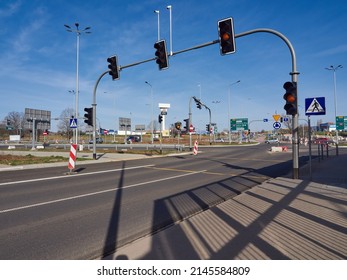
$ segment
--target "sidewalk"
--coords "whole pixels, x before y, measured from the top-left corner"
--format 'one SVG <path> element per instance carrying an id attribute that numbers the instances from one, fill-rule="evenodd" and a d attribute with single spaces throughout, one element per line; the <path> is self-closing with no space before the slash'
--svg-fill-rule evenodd
<path id="1" fill-rule="evenodd" d="M 347 259 L 347 151 L 343 151 L 339 156 L 331 156 L 320 161 L 314 161 L 312 165 L 312 181 L 309 181 L 310 177 L 308 166 L 303 166 L 300 170 L 300 179 L 296 180 L 282 177 L 271 179 L 227 201 L 165 229 L 153 235 L 142 238 L 119 249 L 113 254 L 103 259 L 148 259 L 152 260 L 161 259 L 167 260 L 172 259 L 178 260 L 189 259 L 242 259 L 246 260 L 261 259 L 294 259 L 298 260 L 307 259 Z"/>

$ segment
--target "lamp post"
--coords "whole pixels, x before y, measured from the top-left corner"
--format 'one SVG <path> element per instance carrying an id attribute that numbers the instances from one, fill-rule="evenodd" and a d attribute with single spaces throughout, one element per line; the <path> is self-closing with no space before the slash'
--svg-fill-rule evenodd
<path id="1" fill-rule="evenodd" d="M 231 144 L 231 135 L 230 118 L 230 105 L 231 99 L 230 101 L 231 96 L 230 98 L 231 92 L 231 86 L 233 85 L 242 82 L 239 80 L 233 83 L 229 84 L 228 99 L 228 123 L 227 121 L 228 128 L 229 144 Z"/>
<path id="2" fill-rule="evenodd" d="M 170 18 L 170 56 L 174 55 L 173 54 L 172 41 L 172 6 L 170 5 L 168 5 L 167 8 L 169 10 Z"/>
<path id="3" fill-rule="evenodd" d="M 69 25 L 65 24 L 66 30 L 68 32 L 75 32 L 77 36 L 76 51 L 76 82 L 75 101 L 75 116 L 78 120 L 79 115 L 78 112 L 78 107 L 79 87 L 79 38 L 82 33 L 88 34 L 92 32 L 88 31 L 92 28 L 91 27 L 87 27 L 81 30 L 79 28 L 79 23 L 75 23 L 75 29 L 72 29 Z M 78 131 L 79 121 L 77 122 L 76 133 L 75 144 L 78 144 Z"/>
<path id="4" fill-rule="evenodd" d="M 153 88 L 151 84 L 147 81 L 144 82 L 149 85 L 151 88 L 151 119 L 150 123 L 151 127 L 151 144 L 153 144 Z"/>
<path id="5" fill-rule="evenodd" d="M 158 41 L 160 41 L 160 11 L 158 10 L 154 10 L 154 14 L 155 12 L 157 14 L 158 26 Z"/>
<path id="6" fill-rule="evenodd" d="M 330 70 L 333 71 L 333 75 L 334 89 L 334 106 L 335 120 L 335 124 L 336 126 L 337 109 L 336 89 L 336 71 L 341 68 L 343 68 L 342 64 L 335 67 L 331 65 L 331 66 L 325 68 L 326 70 Z M 336 128 L 336 143 L 338 146 L 338 134 L 337 125 Z"/>

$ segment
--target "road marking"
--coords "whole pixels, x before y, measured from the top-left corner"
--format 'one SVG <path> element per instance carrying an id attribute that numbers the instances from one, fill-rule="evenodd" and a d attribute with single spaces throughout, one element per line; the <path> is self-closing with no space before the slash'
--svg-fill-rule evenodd
<path id="1" fill-rule="evenodd" d="M 268 179 L 271 177 L 260 175 L 247 175 L 243 173 L 233 173 L 215 172 L 214 172 L 206 170 L 202 172 L 201 173 L 209 175 L 226 176 L 238 177 L 251 178 L 263 178 Z M 146 167 L 152 169 L 170 171 L 174 171 L 188 173 L 194 173 L 197 171 L 189 170 L 184 170 L 172 168 L 168 168 L 152 167 Z M 248 171 L 247 172 L 248 174 Z"/>
<path id="2" fill-rule="evenodd" d="M 194 173 L 198 171 L 190 170 L 185 170 L 173 168 L 168 168 L 154 167 L 150 167 L 152 166 L 146 168 L 148 168 L 157 170 L 172 171 L 187 173 Z"/>
<path id="3" fill-rule="evenodd" d="M 139 166 L 123 168 L 108 170 L 97 171 L 93 172 L 83 173 L 79 173 L 69 176 L 68 175 L 64 176 L 59 176 L 42 178 L 32 179 L 27 180 L 17 181 L 10 182 L 0 183 L 0 186 L 3 186 L 17 184 L 32 182 L 35 182 L 49 180 L 63 179 L 70 178 L 74 178 L 80 176 L 84 176 L 97 174 L 114 172 L 118 171 L 135 169 L 151 167 L 155 165 L 145 165 L 143 166 Z"/>
<path id="4" fill-rule="evenodd" d="M 48 201 L 34 204 L 17 207 L 8 209 L 0 210 L 0 214 L 17 211 L 20 210 L 37 207 L 56 203 L 63 202 L 76 199 L 92 196 L 114 191 L 120 188 L 111 188 L 113 189 L 109 189 L 101 191 L 83 194 L 65 198 Z M 140 186 L 153 183 L 170 180 L 186 176 L 188 176 L 205 172 L 207 170 L 200 170 L 202 171 L 198 171 L 191 173 L 187 173 L 170 177 L 144 182 L 139 183 L 126 186 L 125 186 L 120 189 L 126 189 Z"/>

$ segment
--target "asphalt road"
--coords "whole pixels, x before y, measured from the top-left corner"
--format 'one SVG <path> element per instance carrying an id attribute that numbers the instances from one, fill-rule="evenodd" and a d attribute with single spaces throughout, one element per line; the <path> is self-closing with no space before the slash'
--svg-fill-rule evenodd
<path id="1" fill-rule="evenodd" d="M 205 148 L 197 156 L 187 155 L 117 162 L 80 165 L 75 175 L 65 175 L 66 167 L 56 167 L 40 169 L 0 172 L 0 259 L 92 259 L 107 255 L 115 249 L 143 236 L 161 229 L 196 213 L 219 203 L 272 177 L 282 176 L 292 171 L 291 153 L 268 153 L 268 145 L 262 145 L 247 147 Z"/>

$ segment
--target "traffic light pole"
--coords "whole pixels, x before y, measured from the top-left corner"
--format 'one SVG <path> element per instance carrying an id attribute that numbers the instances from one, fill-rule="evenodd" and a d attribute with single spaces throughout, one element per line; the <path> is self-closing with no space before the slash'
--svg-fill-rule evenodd
<path id="1" fill-rule="evenodd" d="M 296 58 L 295 51 L 290 41 L 281 33 L 271 29 L 255 29 L 235 35 L 235 38 L 241 37 L 252 34 L 257 33 L 270 33 L 275 35 L 281 38 L 285 42 L 289 49 L 291 54 L 292 64 L 292 71 L 289 73 L 292 77 L 292 82 L 297 84 L 298 76 L 299 72 L 297 72 L 296 63 Z M 292 175 L 293 179 L 299 179 L 299 150 L 298 127 L 298 113 L 292 116 L 292 121 L 293 125 L 292 130 L 292 152 L 293 166 L 293 170 Z"/>
<path id="2" fill-rule="evenodd" d="M 243 37 L 249 35 L 256 33 L 270 33 L 280 38 L 285 42 L 289 49 L 291 54 L 292 64 L 292 71 L 289 73 L 292 77 L 292 82 L 297 84 L 298 76 L 299 72 L 297 72 L 296 63 L 296 56 L 295 51 L 290 41 L 281 33 L 275 30 L 270 29 L 266 29 L 260 28 L 261 29 L 256 29 L 244 32 L 239 34 L 235 34 L 235 38 Z M 292 118 L 293 127 L 292 130 L 292 148 L 293 170 L 292 175 L 293 179 L 299 179 L 299 150 L 298 127 L 298 114 L 294 114 Z M 190 48 L 175 52 L 171 55 L 175 55 L 193 50 L 201 48 L 215 44 L 220 43 L 220 40 L 216 40 Z"/>
<path id="3" fill-rule="evenodd" d="M 93 96 L 93 101 L 92 105 L 93 111 L 93 159 L 96 160 L 96 104 L 96 93 L 97 87 L 99 83 L 103 76 L 104 76 L 109 73 L 109 70 L 108 70 L 101 74 L 96 83 L 94 87 Z"/>

